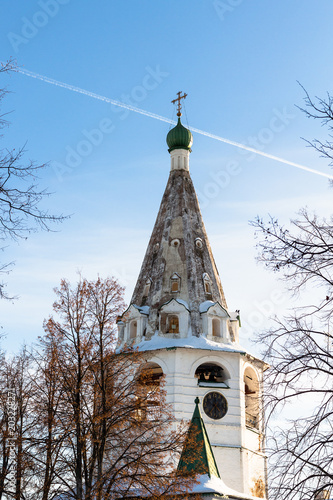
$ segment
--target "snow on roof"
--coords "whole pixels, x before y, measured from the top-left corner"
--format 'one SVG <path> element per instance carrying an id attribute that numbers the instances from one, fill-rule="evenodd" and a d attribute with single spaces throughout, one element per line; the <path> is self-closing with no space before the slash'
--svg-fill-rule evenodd
<path id="1" fill-rule="evenodd" d="M 202 313 L 207 312 L 207 311 L 211 306 L 215 305 L 215 302 L 211 301 L 212 300 L 207 300 L 199 305 L 199 312 Z"/>
<path id="2" fill-rule="evenodd" d="M 220 478 L 214 477 L 210 478 L 207 474 L 200 476 L 196 478 L 196 484 L 191 487 L 188 492 L 190 494 L 209 494 L 221 496 L 223 498 L 242 500 L 258 500 L 258 498 L 253 496 L 238 492 L 226 486 L 224 482 Z M 145 498 L 150 496 L 145 488 L 139 489 L 137 488 L 132 490 L 128 497 L 132 499 L 138 498 Z M 183 496 L 180 492 L 176 496 Z"/>
<path id="3" fill-rule="evenodd" d="M 149 306 L 138 306 L 134 304 L 133 303 L 133 307 L 134 307 L 139 310 L 140 313 L 142 314 L 149 315 Z"/>
<path id="4" fill-rule="evenodd" d="M 174 298 L 172 298 L 166 302 L 162 304 L 161 308 L 166 305 L 169 304 L 174 301 L 185 307 L 189 312 L 191 311 L 188 304 L 185 300 L 172 297 Z"/>
<path id="5" fill-rule="evenodd" d="M 255 497 L 238 492 L 226 486 L 224 482 L 220 479 L 216 477 L 209 478 L 209 475 L 203 475 L 198 478 L 198 483 L 191 488 L 191 493 L 216 493 L 220 495 L 224 495 L 228 498 L 242 499 L 247 500 L 255 500 Z"/>
<path id="6" fill-rule="evenodd" d="M 190 312 L 190 310 L 189 306 L 187 302 L 181 299 L 177 298 L 178 299 L 175 299 L 178 303 L 184 306 L 185 306 L 185 308 L 189 310 Z"/>
<path id="7" fill-rule="evenodd" d="M 199 311 L 200 313 L 204 313 L 208 311 L 211 307 L 217 304 L 221 308 L 229 315 L 228 311 L 218 302 L 214 302 L 210 300 L 207 300 L 199 305 Z"/>
<path id="8" fill-rule="evenodd" d="M 237 352 L 242 354 L 246 354 L 246 352 L 238 343 L 234 343 L 231 345 L 218 343 L 207 339 L 207 338 L 202 335 L 198 337 L 194 336 L 179 339 L 160 337 L 157 331 L 151 339 L 141 341 L 138 345 L 139 351 L 146 351 L 164 349 L 179 347 L 180 348 L 188 348 L 209 350 L 231 352 Z"/>

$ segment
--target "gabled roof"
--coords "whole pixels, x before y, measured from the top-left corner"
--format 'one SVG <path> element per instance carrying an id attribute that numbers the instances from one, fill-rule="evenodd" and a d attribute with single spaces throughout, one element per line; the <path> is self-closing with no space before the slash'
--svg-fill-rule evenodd
<path id="1" fill-rule="evenodd" d="M 160 306 L 160 310 L 161 309 L 165 306 L 173 302 L 175 302 L 181 305 L 190 312 L 190 310 L 189 306 L 187 302 L 181 299 L 176 298 L 172 298 L 165 303 Z"/>
<path id="2" fill-rule="evenodd" d="M 226 308 L 221 305 L 219 301 L 214 302 L 210 300 L 206 300 L 199 305 L 199 312 L 202 313 L 206 313 L 212 307 L 217 305 L 225 312 L 228 317 L 230 317 L 230 315 L 226 309 Z"/>
<path id="3" fill-rule="evenodd" d="M 121 317 L 120 316 L 118 321 L 121 320 L 132 310 L 132 311 L 135 310 L 139 312 L 141 314 L 148 316 L 149 314 L 149 306 L 139 306 L 135 304 L 130 304 L 127 308 L 123 313 Z"/>
<path id="4" fill-rule="evenodd" d="M 185 472 L 193 472 L 202 475 L 206 475 L 210 478 L 215 477 L 220 478 L 219 472 L 217 466 L 205 425 L 201 416 L 199 406 L 199 399 L 198 396 L 195 400 L 196 406 L 193 414 L 184 448 L 178 465 L 178 470 L 180 473 Z"/>

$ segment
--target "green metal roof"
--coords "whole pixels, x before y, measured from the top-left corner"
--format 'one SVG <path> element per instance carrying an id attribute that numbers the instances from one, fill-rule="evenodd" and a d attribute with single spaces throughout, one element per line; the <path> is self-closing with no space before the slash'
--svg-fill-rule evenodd
<path id="1" fill-rule="evenodd" d="M 195 408 L 189 428 L 187 438 L 180 459 L 177 470 L 180 472 L 192 472 L 202 475 L 207 474 L 210 478 L 214 476 L 220 478 L 219 472 L 205 426 L 205 425 L 201 416 L 199 406 L 199 398 L 195 398 Z"/>
<path id="2" fill-rule="evenodd" d="M 191 132 L 187 128 L 183 126 L 179 116 L 177 125 L 172 129 L 168 132 L 166 140 L 169 148 L 169 152 L 175 149 L 185 149 L 191 151 L 191 147 L 193 143 L 193 137 Z"/>

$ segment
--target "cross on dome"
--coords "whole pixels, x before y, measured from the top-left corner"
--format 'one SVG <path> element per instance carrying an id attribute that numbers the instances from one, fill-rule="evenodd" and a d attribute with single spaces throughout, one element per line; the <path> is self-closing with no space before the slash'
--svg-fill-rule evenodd
<path id="1" fill-rule="evenodd" d="M 178 97 L 170 102 L 177 105 L 177 114 L 178 118 L 177 125 L 172 129 L 168 132 L 167 137 L 168 151 L 171 153 L 173 150 L 178 149 L 176 150 L 182 149 L 191 152 L 191 147 L 193 142 L 193 138 L 192 134 L 189 129 L 188 129 L 182 125 L 180 117 L 182 116 L 181 109 L 181 99 L 185 99 L 187 96 L 186 92 L 182 95 L 181 91 L 177 93 Z M 187 157 L 186 163 L 188 171 L 188 155 Z"/>
<path id="2" fill-rule="evenodd" d="M 177 115 L 178 117 L 182 116 L 181 109 L 181 99 L 185 99 L 187 96 L 187 94 L 185 92 L 182 97 L 181 94 L 182 91 L 181 91 L 177 93 L 178 97 L 175 99 L 171 101 L 174 105 L 177 101 Z"/>

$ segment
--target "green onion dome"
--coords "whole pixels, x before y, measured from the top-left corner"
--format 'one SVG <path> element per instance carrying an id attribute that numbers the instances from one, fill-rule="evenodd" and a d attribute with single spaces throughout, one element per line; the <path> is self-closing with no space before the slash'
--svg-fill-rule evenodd
<path id="1" fill-rule="evenodd" d="M 172 129 L 168 132 L 166 140 L 169 150 L 168 148 L 169 154 L 172 150 L 179 149 L 185 149 L 191 151 L 191 147 L 193 143 L 193 137 L 191 132 L 187 128 L 183 126 L 179 116 L 177 125 Z"/>

